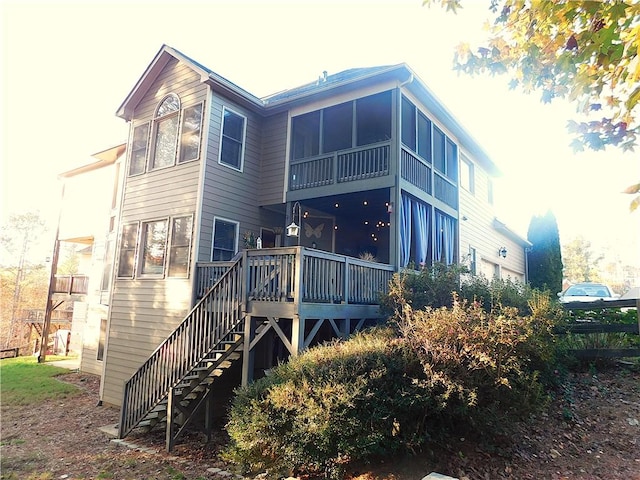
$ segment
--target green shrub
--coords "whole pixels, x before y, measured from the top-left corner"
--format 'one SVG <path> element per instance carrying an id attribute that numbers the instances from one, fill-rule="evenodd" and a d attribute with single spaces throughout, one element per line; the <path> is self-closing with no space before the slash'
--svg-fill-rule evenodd
<path id="1" fill-rule="evenodd" d="M 446 265 L 439 262 L 430 267 L 426 267 L 418 271 L 406 270 L 401 273 L 395 273 L 390 284 L 390 292 L 382 297 L 381 302 L 382 311 L 386 314 L 391 315 L 397 310 L 398 305 L 396 300 L 402 297 L 412 308 L 419 310 L 428 307 L 452 306 L 452 294 L 460 291 L 461 276 L 468 273 L 468 269 L 462 265 Z"/>
<path id="2" fill-rule="evenodd" d="M 520 315 L 527 315 L 531 314 L 529 303 L 536 290 L 532 289 L 522 282 L 509 278 L 504 279 L 494 278 L 490 280 L 483 275 L 471 275 L 465 265 L 447 265 L 438 263 L 430 267 L 417 271 L 407 270 L 394 276 L 391 291 L 381 299 L 381 307 L 384 313 L 391 315 L 397 310 L 397 298 L 403 298 L 413 309 L 420 310 L 426 307 L 451 307 L 453 303 L 453 295 L 457 294 L 460 299 L 466 300 L 470 303 L 479 302 L 488 313 L 495 308 L 503 306 L 517 308 Z"/>
<path id="3" fill-rule="evenodd" d="M 246 471 L 267 471 L 273 474 L 287 474 L 303 472 L 339 478 L 342 467 L 351 461 L 367 459 L 377 455 L 409 450 L 423 443 L 425 415 L 433 401 L 415 380 L 422 376 L 422 369 L 415 356 L 408 352 L 390 329 L 380 328 L 357 334 L 349 340 L 316 347 L 273 369 L 270 375 L 238 391 L 232 405 L 227 429 L 231 440 L 225 456 Z"/>

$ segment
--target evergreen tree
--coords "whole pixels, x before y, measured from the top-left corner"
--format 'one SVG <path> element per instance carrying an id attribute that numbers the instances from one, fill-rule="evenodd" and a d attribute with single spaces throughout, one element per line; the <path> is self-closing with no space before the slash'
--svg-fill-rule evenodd
<path id="1" fill-rule="evenodd" d="M 540 289 L 548 289 L 553 293 L 562 291 L 563 266 L 558 228 L 556 218 L 550 210 L 544 216 L 533 216 L 530 222 L 527 237 L 532 246 L 528 254 L 529 281 L 532 287 Z"/>

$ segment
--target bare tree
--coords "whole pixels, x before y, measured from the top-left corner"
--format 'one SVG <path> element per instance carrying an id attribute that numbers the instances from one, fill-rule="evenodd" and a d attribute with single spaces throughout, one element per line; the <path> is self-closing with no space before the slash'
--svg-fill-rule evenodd
<path id="1" fill-rule="evenodd" d="M 36 277 L 42 277 L 36 273 L 42 273 L 44 265 L 35 265 L 28 261 L 30 251 L 35 243 L 46 231 L 46 224 L 38 212 L 29 212 L 11 215 L 6 225 L 2 226 L 0 237 L 0 243 L 8 255 L 4 260 L 6 266 L 3 270 L 3 282 L 8 288 L 9 278 L 13 276 L 13 293 L 10 299 L 3 295 L 2 302 L 2 324 L 3 348 L 8 348 L 16 339 L 21 337 L 21 324 L 19 317 L 20 311 L 24 308 L 23 295 L 25 289 L 30 287 Z M 9 320 L 5 317 L 7 312 L 11 312 Z M 38 299 L 30 297 L 31 302 Z"/>

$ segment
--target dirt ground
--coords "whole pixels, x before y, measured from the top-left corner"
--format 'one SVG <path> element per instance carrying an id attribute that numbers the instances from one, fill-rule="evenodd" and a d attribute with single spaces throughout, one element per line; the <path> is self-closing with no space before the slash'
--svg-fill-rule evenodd
<path id="1" fill-rule="evenodd" d="M 640 480 L 640 368 L 618 363 L 611 367 L 575 373 L 559 392 L 546 413 L 518 426 L 511 435 L 489 441 L 460 438 L 454 445 L 440 445 L 422 453 L 362 467 L 352 473 L 352 478 L 360 480 L 418 480 L 433 471 L 466 480 L 515 479 Z M 5 480 L 79 480 L 102 479 L 145 480 L 200 480 L 230 477 L 232 468 L 216 457 L 225 440 L 222 433 L 206 445 L 198 435 L 189 436 L 170 454 L 164 453 L 162 433 L 126 438 L 145 450 L 120 446 L 97 428 L 118 423 L 118 410 L 98 404 L 99 379 L 95 376 L 70 372 L 57 378 L 82 388 L 82 394 L 41 405 L 1 408 L 1 478 Z"/>

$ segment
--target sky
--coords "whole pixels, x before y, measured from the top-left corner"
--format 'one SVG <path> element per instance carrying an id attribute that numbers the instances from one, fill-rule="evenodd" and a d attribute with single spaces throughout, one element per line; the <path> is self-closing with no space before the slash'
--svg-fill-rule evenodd
<path id="1" fill-rule="evenodd" d="M 490 155 L 503 173 L 495 182 L 497 216 L 525 238 L 531 217 L 551 210 L 557 219 L 562 244 L 582 235 L 595 245 L 610 248 L 626 263 L 640 266 L 640 211 L 629 213 L 630 196 L 619 192 L 640 178 L 639 154 L 623 154 L 617 150 L 576 154 L 568 147 L 571 139 L 565 128 L 568 120 L 576 117 L 574 107 L 565 103 L 542 104 L 537 93 L 529 95 L 507 89 L 508 77 L 469 77 L 452 71 L 454 47 L 461 42 L 476 44 L 486 35 L 482 27 L 488 15 L 489 0 L 466 0 L 456 16 L 437 7 L 423 7 L 420 0 L 269 1 L 261 0 L 216 1 L 40 2 L 3 0 L 0 4 L 2 27 L 2 135 L 1 204 L 3 224 L 10 214 L 38 209 L 55 231 L 60 193 L 59 173 L 90 161 L 92 154 L 126 141 L 129 126 L 114 114 L 163 44 L 170 45 L 259 97 L 316 80 L 326 70 L 330 75 L 349 68 L 407 63 Z"/>

